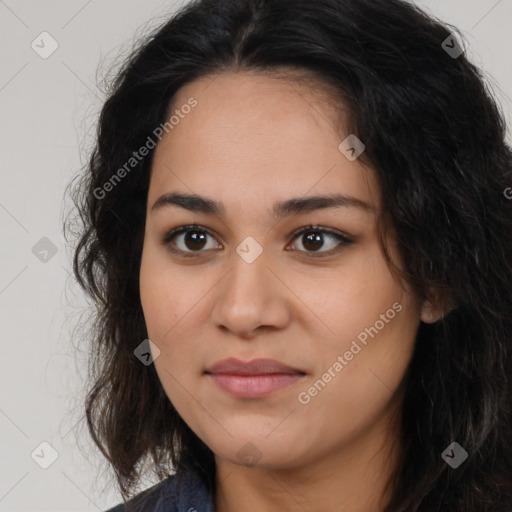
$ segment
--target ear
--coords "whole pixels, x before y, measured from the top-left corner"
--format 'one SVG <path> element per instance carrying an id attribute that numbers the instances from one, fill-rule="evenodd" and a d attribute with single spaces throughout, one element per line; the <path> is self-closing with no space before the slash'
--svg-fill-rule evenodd
<path id="1" fill-rule="evenodd" d="M 441 319 L 443 315 L 442 311 L 440 311 L 433 305 L 431 301 L 425 300 L 422 305 L 421 309 L 420 320 L 425 323 L 434 323 Z"/>
<path id="2" fill-rule="evenodd" d="M 430 298 L 431 299 L 425 298 L 421 306 L 420 315 L 420 319 L 422 322 L 431 324 L 438 321 L 454 309 L 456 308 L 456 304 L 449 298 L 438 290 L 434 291 L 431 290 L 429 294 Z"/>

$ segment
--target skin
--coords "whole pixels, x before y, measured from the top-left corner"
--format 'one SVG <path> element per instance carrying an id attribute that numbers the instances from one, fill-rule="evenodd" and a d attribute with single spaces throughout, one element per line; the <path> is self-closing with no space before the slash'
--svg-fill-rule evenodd
<path id="1" fill-rule="evenodd" d="M 337 147 L 350 134 L 340 129 L 324 94 L 290 77 L 282 79 L 247 72 L 225 73 L 215 77 L 205 77 L 181 88 L 173 104 L 177 109 L 193 97 L 199 103 L 158 143 L 152 166 L 140 277 L 141 299 L 149 337 L 161 351 L 154 363 L 165 392 L 185 422 L 214 451 L 217 469 L 217 512 L 290 511 L 380 512 L 391 494 L 384 487 L 397 463 L 399 454 L 397 415 L 400 406 L 403 376 L 410 360 L 419 321 L 437 321 L 429 302 L 423 302 L 391 275 L 378 242 L 376 222 L 381 208 L 380 193 L 373 171 L 358 160 L 349 161 Z M 247 361 L 259 357 L 273 358 L 306 372 L 306 376 L 293 386 L 261 399 L 239 399 L 221 391 L 204 372 L 208 366 L 229 356 Z M 270 216 L 272 205 L 287 198 L 336 193 L 352 196 L 370 204 L 375 211 L 344 207 L 295 214 L 278 221 Z M 298 400 L 299 393 L 306 391 L 346 352 L 364 329 L 372 326 L 397 302 L 403 307 L 324 388 L 305 405 Z M 172 192 L 195 193 L 223 203 L 225 216 L 194 212 L 173 205 L 151 212 L 152 205 L 163 194 Z M 171 252 L 161 241 L 172 228 L 195 223 L 210 232 L 200 249 L 186 242 L 183 234 L 175 236 L 173 248 L 195 254 L 190 259 Z M 306 242 L 306 234 L 293 237 L 295 231 L 310 224 L 340 232 L 355 241 L 346 247 L 325 232 L 317 250 Z M 249 236 L 257 241 L 263 252 L 250 264 L 235 249 Z M 238 454 L 243 447 L 253 455 L 253 462 L 245 462 Z M 326 256 L 310 256 L 339 247 L 339 252 Z M 400 261 L 390 238 L 387 242 L 395 261 Z"/>

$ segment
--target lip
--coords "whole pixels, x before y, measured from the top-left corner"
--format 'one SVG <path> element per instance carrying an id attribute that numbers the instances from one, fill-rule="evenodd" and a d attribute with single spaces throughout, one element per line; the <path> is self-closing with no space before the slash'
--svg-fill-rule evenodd
<path id="1" fill-rule="evenodd" d="M 246 362 L 233 358 L 227 358 L 219 361 L 210 367 L 206 369 L 206 373 L 213 374 L 226 374 L 246 376 L 250 376 L 274 374 L 306 374 L 301 370 L 289 366 L 276 360 L 260 358 Z"/>
<path id="2" fill-rule="evenodd" d="M 270 395 L 280 390 L 288 389 L 305 377 L 306 373 L 302 371 L 272 359 L 255 359 L 249 362 L 245 362 L 232 358 L 219 361 L 205 371 L 206 375 L 222 390 L 237 398 L 262 398 Z"/>

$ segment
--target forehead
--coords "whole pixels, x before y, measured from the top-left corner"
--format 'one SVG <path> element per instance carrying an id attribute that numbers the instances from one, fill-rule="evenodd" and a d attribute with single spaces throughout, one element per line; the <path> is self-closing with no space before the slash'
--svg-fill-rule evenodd
<path id="1" fill-rule="evenodd" d="M 338 95 L 333 91 L 332 87 L 314 80 L 309 74 L 304 75 L 289 71 L 276 75 L 247 72 L 228 72 L 204 77 L 181 88 L 174 97 L 171 112 L 178 110 L 192 97 L 199 103 L 191 114 L 192 121 L 183 124 L 182 134 L 188 136 L 187 127 L 194 129 L 195 134 L 203 136 L 208 133 L 210 139 L 218 133 L 218 138 L 230 130 L 232 136 L 238 134 L 240 138 L 252 134 L 272 140 L 276 134 L 279 141 L 306 140 L 329 136 L 339 140 L 340 132 L 345 130 L 344 122 L 346 117 L 343 112 L 345 108 Z"/>
<path id="2" fill-rule="evenodd" d="M 378 204 L 378 192 L 372 171 L 357 160 L 349 161 L 337 148 L 349 134 L 345 126 L 347 118 L 342 103 L 317 84 L 287 77 L 276 77 L 243 72 L 207 76 L 182 87 L 174 98 L 170 115 L 175 114 L 179 120 L 158 144 L 154 158 L 150 188 L 150 199 L 156 199 L 156 195 L 174 190 L 201 193 L 205 195 L 241 201 L 251 198 L 260 201 L 264 198 L 282 199 L 286 197 L 305 195 L 309 192 L 322 193 L 335 191 L 357 196 L 364 200 Z M 182 107 L 191 104 L 191 100 L 197 102 L 192 109 Z"/>

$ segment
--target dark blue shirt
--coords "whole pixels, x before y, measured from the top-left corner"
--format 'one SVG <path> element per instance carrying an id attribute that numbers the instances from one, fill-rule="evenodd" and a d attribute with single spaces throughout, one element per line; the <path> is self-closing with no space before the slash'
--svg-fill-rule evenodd
<path id="1" fill-rule="evenodd" d="M 126 503 L 122 503 L 106 511 L 107 512 L 215 512 L 215 509 L 212 498 L 209 494 L 206 486 L 201 479 L 198 473 L 191 469 L 189 470 L 180 472 L 170 476 L 161 482 L 140 493 Z"/>
<path id="2" fill-rule="evenodd" d="M 192 469 L 187 469 L 169 477 L 161 482 L 140 493 L 126 503 L 117 505 L 117 506 L 104 512 L 215 512 L 213 500 L 209 494 L 206 486 L 201 479 L 198 473 Z"/>

